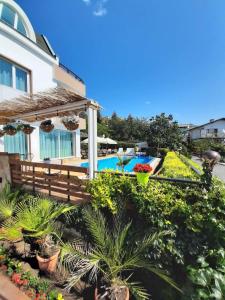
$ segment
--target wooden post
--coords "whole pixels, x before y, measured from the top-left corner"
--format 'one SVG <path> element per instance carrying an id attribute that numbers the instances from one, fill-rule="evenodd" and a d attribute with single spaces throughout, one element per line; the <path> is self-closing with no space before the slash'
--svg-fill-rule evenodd
<path id="1" fill-rule="evenodd" d="M 33 183 L 33 193 L 35 193 L 35 166 L 33 165 L 32 169 L 33 177 L 32 175 Z"/>
<path id="2" fill-rule="evenodd" d="M 70 188 L 70 181 L 69 183 L 70 176 L 70 172 L 68 169 L 67 173 L 68 185 L 68 190 L 67 188 L 68 194 L 68 198 L 67 196 L 68 200 L 69 202 L 70 200 L 70 194 L 69 196 Z"/>

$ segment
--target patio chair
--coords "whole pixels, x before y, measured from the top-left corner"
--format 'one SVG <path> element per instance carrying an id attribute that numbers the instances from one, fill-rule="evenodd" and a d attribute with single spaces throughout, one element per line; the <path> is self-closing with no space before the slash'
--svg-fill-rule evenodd
<path id="1" fill-rule="evenodd" d="M 106 156 L 108 153 L 106 149 L 103 149 L 102 152 L 103 156 Z"/>
<path id="2" fill-rule="evenodd" d="M 135 152 L 134 148 L 127 148 L 125 153 L 123 154 L 126 156 L 135 156 Z"/>
<path id="3" fill-rule="evenodd" d="M 117 154 L 120 155 L 124 155 L 124 151 L 123 148 L 119 148 Z"/>

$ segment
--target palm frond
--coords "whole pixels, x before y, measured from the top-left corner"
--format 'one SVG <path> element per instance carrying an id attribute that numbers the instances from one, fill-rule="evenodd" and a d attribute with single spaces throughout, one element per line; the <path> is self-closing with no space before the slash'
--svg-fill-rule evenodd
<path id="1" fill-rule="evenodd" d="M 180 292 L 183 293 L 182 291 L 177 285 L 164 271 L 160 269 L 155 267 L 154 265 L 150 264 L 149 263 L 147 260 L 143 260 L 141 264 L 139 261 L 139 265 L 143 267 L 145 269 L 156 275 L 164 281 L 166 282 Z"/>
<path id="2" fill-rule="evenodd" d="M 84 218 L 86 225 L 87 228 L 91 235 L 94 240 L 96 247 L 98 247 L 102 249 L 104 249 L 106 244 L 108 240 L 109 235 L 110 235 L 107 229 L 106 222 L 103 216 L 99 211 L 95 211 L 91 209 L 86 209 L 84 212 Z"/>
<path id="3" fill-rule="evenodd" d="M 150 295 L 147 293 L 146 289 L 141 286 L 140 283 L 134 282 L 130 283 L 129 281 L 125 281 L 126 286 L 128 287 L 132 295 L 138 300 L 148 300 L 150 299 Z"/>

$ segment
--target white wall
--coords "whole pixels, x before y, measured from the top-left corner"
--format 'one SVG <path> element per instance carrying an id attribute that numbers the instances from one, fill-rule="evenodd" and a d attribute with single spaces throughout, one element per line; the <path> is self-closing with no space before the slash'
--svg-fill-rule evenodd
<path id="1" fill-rule="evenodd" d="M 5 24 L 0 24 L 0 51 L 0 55 L 9 59 L 18 64 L 31 71 L 31 77 L 33 92 L 42 91 L 47 89 L 56 87 L 57 85 L 53 79 L 53 67 L 58 61 L 44 53 L 40 53 L 39 47 L 28 40 L 24 37 L 21 37 L 26 40 L 26 44 L 22 44 L 22 42 L 17 40 L 16 38 L 5 31 L 3 31 L 1 27 Z M 1 87 L 0 95 L 5 95 L 5 87 Z M 37 49 L 37 51 L 34 50 L 34 45 Z M 41 52 L 45 52 L 42 49 Z M 4 98 L 0 98 L 2 101 Z"/>
<path id="2" fill-rule="evenodd" d="M 222 137 L 225 132 L 225 120 L 220 120 L 215 122 L 209 123 L 201 127 L 194 129 L 190 131 L 190 135 L 191 139 L 198 139 L 202 137 L 201 132 L 202 131 L 206 133 L 207 133 L 208 128 L 209 130 L 218 129 L 218 137 Z"/>

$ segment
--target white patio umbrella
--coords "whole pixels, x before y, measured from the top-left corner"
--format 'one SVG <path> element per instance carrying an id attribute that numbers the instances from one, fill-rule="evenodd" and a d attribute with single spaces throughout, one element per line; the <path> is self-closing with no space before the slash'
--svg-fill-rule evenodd
<path id="1" fill-rule="evenodd" d="M 118 143 L 116 141 L 109 138 L 104 138 L 105 142 L 103 143 L 108 144 L 115 145 Z"/>
<path id="2" fill-rule="evenodd" d="M 101 144 L 105 144 L 116 145 L 117 143 L 117 142 L 109 138 L 101 137 L 97 137 L 97 143 Z M 88 144 L 88 139 L 86 139 L 81 142 L 81 143 L 86 144 Z"/>
<path id="3" fill-rule="evenodd" d="M 102 144 L 100 143 L 104 144 L 105 138 L 101 137 L 97 137 L 97 143 Z M 84 144 L 88 144 L 88 138 L 84 140 L 80 143 Z"/>

